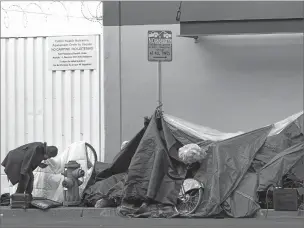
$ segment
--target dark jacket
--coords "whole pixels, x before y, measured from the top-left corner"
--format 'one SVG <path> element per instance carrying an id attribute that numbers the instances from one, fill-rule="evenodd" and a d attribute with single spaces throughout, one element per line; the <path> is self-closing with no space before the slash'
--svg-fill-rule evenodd
<path id="1" fill-rule="evenodd" d="M 19 147 L 9 152 L 3 161 L 1 165 L 6 168 L 4 170 L 8 178 L 13 185 L 14 185 L 19 182 L 20 176 L 20 175 L 24 175 L 35 170 L 41 163 L 44 159 L 45 149 L 45 147 L 44 143 L 38 142 L 33 142 L 35 143 L 30 143 Z"/>

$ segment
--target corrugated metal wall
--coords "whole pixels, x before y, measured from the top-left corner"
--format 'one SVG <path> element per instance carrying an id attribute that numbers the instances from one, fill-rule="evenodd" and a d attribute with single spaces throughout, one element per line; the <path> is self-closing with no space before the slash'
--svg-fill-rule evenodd
<path id="1" fill-rule="evenodd" d="M 96 150 L 100 160 L 103 160 L 103 142 L 100 143 L 103 120 L 101 120 L 100 113 L 103 109 L 99 106 L 104 102 L 100 102 L 100 66 L 101 62 L 99 59 L 100 36 L 96 34 L 96 45 L 98 46 L 97 63 L 99 67 L 97 70 L 53 71 L 48 70 L 48 37 L 20 38 L 1 38 L 1 155 L 2 160 L 8 151 L 18 146 L 29 142 L 38 141 L 46 141 L 50 145 L 54 145 L 58 147 L 60 151 L 64 150 L 67 146 L 73 142 L 83 140 L 93 145 Z"/>

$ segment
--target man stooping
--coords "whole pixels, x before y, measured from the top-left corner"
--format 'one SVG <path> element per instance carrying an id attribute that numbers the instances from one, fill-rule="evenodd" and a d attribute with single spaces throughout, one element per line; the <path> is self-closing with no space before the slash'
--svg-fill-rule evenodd
<path id="1" fill-rule="evenodd" d="M 41 162 L 53 157 L 57 156 L 58 151 L 57 147 L 53 146 L 47 146 L 46 143 L 37 142 L 33 142 L 19 147 L 9 152 L 3 161 L 1 165 L 5 168 L 4 170 L 7 176 L 9 181 L 14 185 L 18 183 L 18 187 L 17 188 L 16 193 L 21 193 L 21 194 L 25 193 L 31 195 L 33 190 L 34 178 L 33 171 L 38 167 L 42 168 L 46 168 L 48 165 Z"/>

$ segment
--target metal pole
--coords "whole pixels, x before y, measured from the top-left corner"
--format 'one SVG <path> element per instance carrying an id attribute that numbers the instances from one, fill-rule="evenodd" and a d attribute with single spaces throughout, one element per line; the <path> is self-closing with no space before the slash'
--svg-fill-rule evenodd
<path id="1" fill-rule="evenodd" d="M 158 105 L 159 107 L 162 103 L 162 84 L 161 69 L 161 61 L 158 61 L 158 80 L 157 78 L 158 82 Z M 160 108 L 161 110 L 161 107 Z"/>
<path id="2" fill-rule="evenodd" d="M 119 27 L 118 35 L 119 43 L 118 41 L 119 49 L 119 110 L 120 114 L 119 119 L 119 142 L 120 140 L 119 148 L 120 148 L 123 141 L 122 136 L 122 114 L 123 116 L 122 109 L 122 58 L 122 43 L 121 45 L 122 39 L 121 28 L 122 24 L 121 17 L 121 1 L 119 1 L 118 3 L 118 7 L 119 15 L 118 13 Z"/>

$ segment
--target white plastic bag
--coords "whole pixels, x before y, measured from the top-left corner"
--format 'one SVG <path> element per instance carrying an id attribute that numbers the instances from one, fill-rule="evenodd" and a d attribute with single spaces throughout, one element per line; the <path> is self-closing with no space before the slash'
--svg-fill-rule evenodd
<path id="1" fill-rule="evenodd" d="M 179 158 L 186 164 L 191 164 L 197 162 L 201 162 L 207 155 L 206 151 L 200 147 L 196 144 L 187 144 L 179 149 L 178 154 Z"/>

